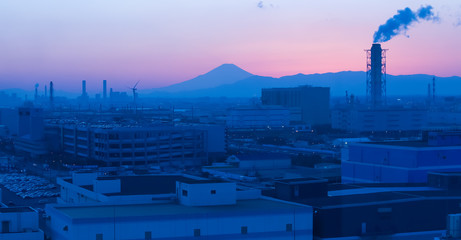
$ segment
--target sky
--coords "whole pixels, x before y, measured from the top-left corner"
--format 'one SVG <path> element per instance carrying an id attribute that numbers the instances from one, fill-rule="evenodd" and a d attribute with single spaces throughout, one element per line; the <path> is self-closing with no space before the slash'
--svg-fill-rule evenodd
<path id="1" fill-rule="evenodd" d="M 51 0 L 17 0 L 12 1 L 0 1 L 0 89 L 19 88 L 33 90 L 35 83 L 40 83 L 40 90 L 50 81 L 54 82 L 55 87 L 65 91 L 80 91 L 81 80 L 86 79 L 88 91 L 94 93 L 102 90 L 102 80 L 106 79 L 110 87 L 117 91 L 129 91 L 128 87 L 140 80 L 138 88 L 145 89 L 166 86 L 193 78 L 225 63 L 232 63 L 254 74 L 277 77 L 286 75 L 365 70 L 365 50 L 371 47 L 374 32 L 400 9 L 409 8 L 416 10 L 422 6 L 431 5 L 439 21 L 422 21 L 412 24 L 406 33 L 383 43 L 383 48 L 389 49 L 387 56 L 387 74 L 428 74 L 440 76 L 461 76 L 461 0 L 412 1 L 390 0 L 385 1 L 355 0 L 333 0 L 311 1 L 287 0 L 129 0 L 87 0 L 73 1 Z"/>

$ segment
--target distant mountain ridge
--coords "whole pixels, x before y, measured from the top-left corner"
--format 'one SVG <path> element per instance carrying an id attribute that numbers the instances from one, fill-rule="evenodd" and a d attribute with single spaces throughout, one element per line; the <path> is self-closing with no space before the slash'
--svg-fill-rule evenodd
<path id="1" fill-rule="evenodd" d="M 159 91 L 172 93 L 177 92 L 190 91 L 202 89 L 209 88 L 217 87 L 226 84 L 231 84 L 249 77 L 254 75 L 244 70 L 233 64 L 223 64 L 218 67 L 214 69 L 207 73 L 198 76 L 190 80 L 175 84 L 166 87 L 155 89 Z"/>
<path id="2" fill-rule="evenodd" d="M 301 85 L 308 85 L 326 87 L 330 87 L 330 92 L 332 96 L 344 96 L 346 91 L 357 96 L 365 96 L 366 75 L 364 71 L 344 71 L 343 72 L 314 74 L 299 74 L 277 78 L 252 75 L 240 80 L 235 75 L 242 76 L 245 75 L 231 74 L 228 81 L 223 81 L 211 87 L 203 83 L 208 77 L 208 73 L 188 81 L 163 88 L 153 89 L 149 97 L 259 97 L 263 88 L 288 87 L 295 87 Z M 414 75 L 387 75 L 387 95 L 423 95 L 427 94 L 427 85 L 432 82 L 433 75 L 416 74 Z M 436 77 L 436 94 L 445 95 L 461 95 L 461 77 L 453 76 L 455 77 Z M 211 71 L 214 79 L 225 79 L 224 75 L 220 78 L 219 74 L 224 73 L 232 73 L 233 71 L 249 73 L 241 69 L 234 65 L 228 67 L 229 71 L 214 71 L 222 67 L 219 67 Z M 200 82 L 200 85 L 195 85 L 196 82 Z"/>
<path id="3" fill-rule="evenodd" d="M 330 92 L 331 96 L 344 96 L 346 91 L 357 96 L 363 96 L 366 94 L 365 89 L 366 73 L 362 71 L 345 71 L 333 73 L 300 74 L 285 76 L 278 78 L 254 75 L 244 70 L 233 64 L 224 64 L 206 73 L 198 76 L 187 81 L 160 88 L 146 89 L 140 89 L 139 92 L 140 97 L 156 98 L 186 98 L 209 97 L 260 97 L 262 88 L 277 88 L 296 87 L 302 85 L 308 85 L 324 87 L 330 87 Z M 387 75 L 387 96 L 426 95 L 428 84 L 432 83 L 433 75 L 417 74 L 412 75 Z M 461 95 L 461 77 L 455 76 L 450 77 L 436 77 L 436 95 L 443 96 L 457 96 Z M 33 99 L 34 93 L 33 89 L 28 90 L 20 89 L 2 89 L 0 91 L 9 94 L 14 93 L 21 97 L 27 96 L 29 100 Z M 56 91 L 56 96 L 76 97 L 81 94 L 78 92 L 68 92 Z"/>

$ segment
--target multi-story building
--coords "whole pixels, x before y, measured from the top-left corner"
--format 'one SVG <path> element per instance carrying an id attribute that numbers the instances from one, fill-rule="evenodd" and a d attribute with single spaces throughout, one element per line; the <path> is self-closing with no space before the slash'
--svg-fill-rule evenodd
<path id="1" fill-rule="evenodd" d="M 298 86 L 300 87 L 288 88 L 280 88 L 262 89 L 261 101 L 263 105 L 274 105 L 297 109 L 301 111 L 301 120 L 305 123 L 311 125 L 325 125 L 330 124 L 330 88 L 326 87 Z"/>
<path id="2" fill-rule="evenodd" d="M 332 110 L 332 128 L 339 129 L 351 132 L 374 132 L 397 131 L 419 131 L 427 127 L 428 116 L 427 109 L 416 109 L 394 108 L 366 108 L 356 107 L 352 108 L 348 107 L 345 108 L 339 107 Z"/>
<path id="3" fill-rule="evenodd" d="M 349 156 L 342 159 L 341 170 L 342 168 L 342 182 L 398 183 L 419 183 L 427 181 L 427 173 L 431 171 L 439 171 L 443 172 L 452 171 L 461 171 L 461 164 L 459 160 L 461 153 L 461 132 L 433 132 L 428 134 L 428 139 L 423 141 L 402 141 L 380 142 L 354 143 L 348 144 L 348 152 L 343 152 Z"/>
<path id="4" fill-rule="evenodd" d="M 44 135 L 44 114 L 43 109 L 31 107 L 20 107 L 9 112 L 14 115 L 5 116 L 3 120 L 7 122 L 9 130 L 11 135 L 15 136 L 14 143 L 15 150 L 19 153 L 32 157 L 40 157 L 49 153 Z"/>
<path id="5" fill-rule="evenodd" d="M 232 128 L 281 128 L 290 126 L 290 112 L 288 108 L 281 107 L 259 106 L 252 107 L 245 107 L 233 108 L 228 110 L 228 114 L 226 122 L 227 127 Z"/>
<path id="6" fill-rule="evenodd" d="M 111 166 L 155 164 L 160 165 L 174 165 L 187 166 L 198 165 L 207 160 L 207 131 L 191 127 L 157 126 L 121 126 L 105 125 L 101 126 L 95 125 L 79 125 L 65 125 L 61 126 L 61 144 L 64 152 L 72 155 L 77 159 L 82 158 L 95 160 L 104 162 Z"/>

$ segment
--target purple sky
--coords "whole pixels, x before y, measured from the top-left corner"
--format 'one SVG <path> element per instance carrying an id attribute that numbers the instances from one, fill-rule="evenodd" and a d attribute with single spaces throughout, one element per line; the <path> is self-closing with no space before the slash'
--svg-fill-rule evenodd
<path id="1" fill-rule="evenodd" d="M 353 1 L 335 0 L 313 1 L 285 0 L 199 0 L 195 1 L 185 0 L 104 0 L 98 1 L 19 0 L 15 1 L 0 1 L 0 74 L 1 88 L 24 88 L 32 91 L 35 83 L 39 83 L 41 88 L 51 80 L 61 89 L 67 91 L 80 91 L 80 81 L 86 78 L 90 94 L 102 89 L 102 80 L 107 79 L 111 88 L 124 91 L 140 79 L 139 89 L 164 86 L 190 79 L 224 63 L 233 63 L 254 74 L 270 76 L 331 72 L 350 70 L 363 71 L 365 67 L 365 55 L 363 50 L 371 46 L 374 32 L 400 9 L 409 7 L 415 10 L 421 6 L 430 4 L 441 19 L 439 23 L 421 22 L 410 26 L 407 36 L 398 36 L 382 45 L 388 49 L 388 74 L 404 74 L 423 73 L 444 76 L 461 75 L 461 1 Z"/>

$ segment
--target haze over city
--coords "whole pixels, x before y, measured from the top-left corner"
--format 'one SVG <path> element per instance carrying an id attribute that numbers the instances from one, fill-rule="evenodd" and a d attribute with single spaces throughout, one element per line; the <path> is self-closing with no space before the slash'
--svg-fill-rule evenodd
<path id="1" fill-rule="evenodd" d="M 395 1 L 335 0 L 313 1 L 285 0 L 106 0 L 97 1 L 18 0 L 0 2 L 0 239 L 13 240 L 237 240 L 461 240 L 461 18 L 461 1 Z"/>
<path id="2" fill-rule="evenodd" d="M 365 71 L 364 50 L 373 42 L 373 35 L 379 27 L 399 11 L 408 7 L 415 11 L 423 6 L 432 6 L 437 20 L 412 22 L 406 31 L 383 44 L 383 48 L 390 49 L 387 73 L 396 75 L 407 74 L 426 74 L 440 76 L 460 76 L 461 49 L 458 44 L 461 37 L 461 4 L 457 1 L 314 1 L 241 0 L 219 1 L 82 1 L 70 3 L 46 0 L 42 1 L 4 1 L 0 3 L 2 11 L 0 18 L 1 38 L 0 78 L 3 89 L 14 88 L 33 89 L 34 83 L 45 84 L 52 80 L 63 91 L 76 92 L 82 79 L 87 79 L 89 92 L 96 92 L 102 79 L 109 80 L 112 87 L 123 90 L 141 79 L 143 89 L 161 87 L 184 81 L 205 73 L 224 63 L 232 63 L 255 75 L 278 77 L 288 75 L 348 71 Z"/>

